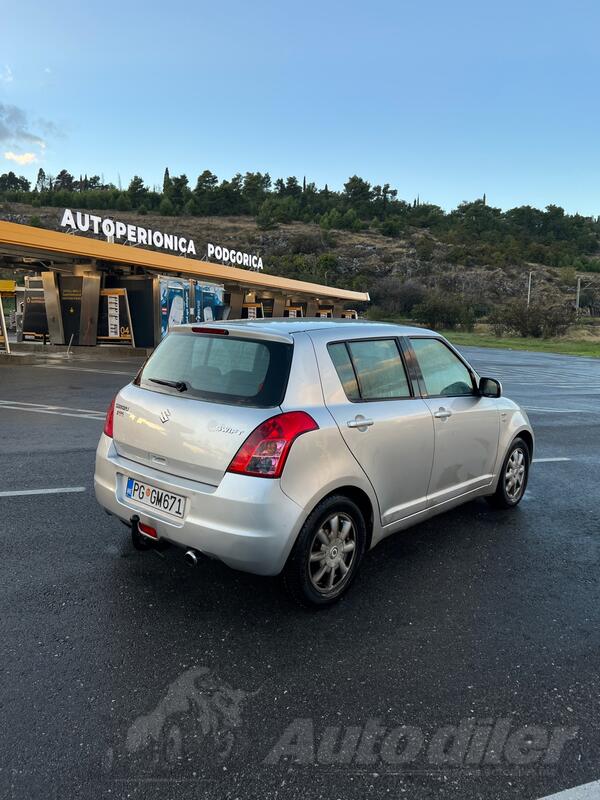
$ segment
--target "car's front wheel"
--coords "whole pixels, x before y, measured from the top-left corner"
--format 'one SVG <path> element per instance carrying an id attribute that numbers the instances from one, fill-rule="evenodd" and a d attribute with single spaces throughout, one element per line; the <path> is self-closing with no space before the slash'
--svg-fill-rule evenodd
<path id="1" fill-rule="evenodd" d="M 349 587 L 355 576 L 364 553 L 366 542 L 366 530 L 364 518 L 358 506 L 348 498 L 338 495 L 327 498 L 316 507 L 304 524 L 284 569 L 283 576 L 285 588 L 294 600 L 304 606 L 324 607 L 337 601 Z"/>
<path id="2" fill-rule="evenodd" d="M 498 508 L 513 508 L 521 501 L 527 486 L 530 463 L 530 451 L 525 441 L 517 437 L 512 443 L 505 458 L 495 493 L 486 498 L 490 504 Z"/>

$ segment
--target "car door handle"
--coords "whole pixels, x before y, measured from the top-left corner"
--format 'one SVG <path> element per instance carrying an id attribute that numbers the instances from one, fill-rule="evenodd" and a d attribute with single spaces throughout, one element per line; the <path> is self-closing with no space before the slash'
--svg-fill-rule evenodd
<path id="1" fill-rule="evenodd" d="M 452 416 L 452 411 L 443 407 L 441 407 L 435 412 L 434 413 L 434 417 L 438 419 L 446 419 Z"/>
<path id="2" fill-rule="evenodd" d="M 366 428 L 374 424 L 374 420 L 363 417 L 359 415 L 352 420 L 347 421 L 347 426 L 350 428 L 357 428 L 359 429 Z"/>

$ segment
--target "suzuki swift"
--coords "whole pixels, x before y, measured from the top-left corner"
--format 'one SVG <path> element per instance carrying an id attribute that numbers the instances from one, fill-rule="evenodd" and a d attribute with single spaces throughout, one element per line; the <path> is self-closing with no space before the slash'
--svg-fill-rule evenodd
<path id="1" fill-rule="evenodd" d="M 502 395 L 499 381 L 479 375 L 441 335 L 429 330 L 364 321 L 307 319 L 272 319 L 176 326 L 155 351 L 132 382 L 120 391 L 109 408 L 96 456 L 95 491 L 100 506 L 129 526 L 139 549 L 174 544 L 184 549 L 187 562 L 196 564 L 201 555 L 218 559 L 233 568 L 263 575 L 282 575 L 289 593 L 302 604 L 324 606 L 338 599 L 351 585 L 365 552 L 391 534 L 482 495 L 497 507 L 514 508 L 525 493 L 535 440 L 525 411 Z"/>

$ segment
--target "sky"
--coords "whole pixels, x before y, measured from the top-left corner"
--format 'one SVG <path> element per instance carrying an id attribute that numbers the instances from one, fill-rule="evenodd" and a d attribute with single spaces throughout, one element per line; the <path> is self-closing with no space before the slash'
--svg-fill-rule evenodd
<path id="1" fill-rule="evenodd" d="M 337 190 L 354 173 L 375 184 L 390 183 L 404 199 L 420 198 L 448 209 L 486 194 L 489 203 L 499 207 L 560 205 L 573 214 L 600 215 L 600 4 L 593 0 L 502 0 L 371 0 L 364 2 L 234 0 L 215 2 L 172 0 L 167 3 L 105 0 L 102 4 L 22 0 L 2 5 L 0 29 L 0 173 L 11 169 L 34 180 L 39 166 L 54 176 L 64 167 L 74 174 L 98 174 L 125 187 L 135 173 L 151 185 L 161 185 L 164 169 L 188 175 L 191 185 L 205 168 L 224 178 L 246 171 L 269 172 L 272 178 L 294 175 Z"/>

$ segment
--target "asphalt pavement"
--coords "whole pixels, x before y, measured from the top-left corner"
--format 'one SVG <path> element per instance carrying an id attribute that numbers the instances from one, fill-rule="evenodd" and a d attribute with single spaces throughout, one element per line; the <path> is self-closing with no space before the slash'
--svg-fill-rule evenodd
<path id="1" fill-rule="evenodd" d="M 516 511 L 494 511 L 479 500 L 390 538 L 371 551 L 351 592 L 334 608 L 317 614 L 296 609 L 281 593 L 278 581 L 234 572 L 213 561 L 190 571 L 177 549 L 142 554 L 131 547 L 126 529 L 96 506 L 92 485 L 94 454 L 105 410 L 117 389 L 131 378 L 140 363 L 134 360 L 58 360 L 50 365 L 0 367 L 0 649 L 0 798 L 27 798 L 371 798 L 536 799 L 600 779 L 600 582 L 600 538 L 596 508 L 600 459 L 600 361 L 582 358 L 484 349 L 464 348 L 479 373 L 500 378 L 506 394 L 526 406 L 537 435 L 537 449 L 527 494 Z M 592 788 L 586 798 L 600 798 L 600 787 Z"/>

